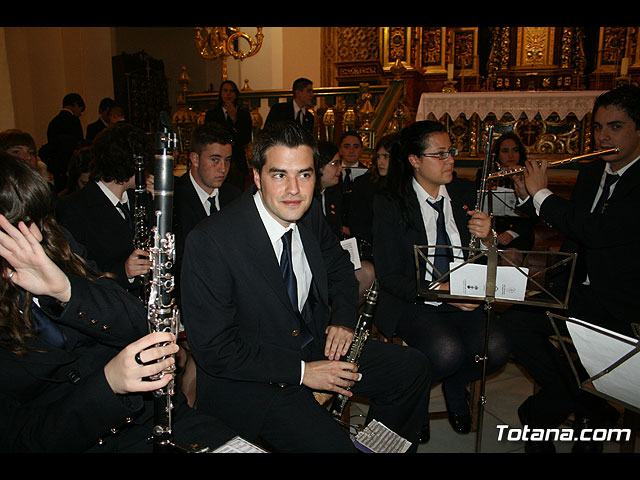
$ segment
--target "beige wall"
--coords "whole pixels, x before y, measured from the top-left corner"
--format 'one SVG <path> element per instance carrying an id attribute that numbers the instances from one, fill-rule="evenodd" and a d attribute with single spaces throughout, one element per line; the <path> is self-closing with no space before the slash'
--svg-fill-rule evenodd
<path id="1" fill-rule="evenodd" d="M 144 50 L 152 56 L 163 60 L 168 81 L 169 101 L 174 106 L 180 67 L 185 64 L 192 79 L 191 90 L 199 93 L 212 86 L 216 91 L 220 83 L 220 62 L 207 61 L 198 56 L 190 27 L 115 27 L 0 27 L 0 88 L 3 93 L 0 103 L 0 129 L 17 128 L 27 131 L 33 135 L 39 148 L 46 142 L 46 129 L 49 122 L 59 111 L 63 96 L 70 92 L 79 92 L 85 100 L 86 110 L 81 119 L 84 126 L 96 119 L 98 103 L 104 96 L 113 96 L 112 57 L 123 52 L 134 53 Z M 305 76 L 320 84 L 321 27 L 263 27 L 264 43 L 258 55 L 241 61 L 230 58 L 228 62 L 228 77 L 242 87 L 246 78 L 253 89 L 289 89 L 296 78 Z M 249 35 L 255 35 L 256 27 L 241 27 Z M 246 52 L 247 44 L 241 46 Z"/>

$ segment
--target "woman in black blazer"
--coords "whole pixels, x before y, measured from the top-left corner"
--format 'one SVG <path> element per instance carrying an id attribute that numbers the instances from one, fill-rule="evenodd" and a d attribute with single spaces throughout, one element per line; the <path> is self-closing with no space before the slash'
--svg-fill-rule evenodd
<path id="1" fill-rule="evenodd" d="M 149 333 L 143 304 L 105 275 L 98 275 L 76 252 L 81 248 L 53 218 L 55 195 L 41 177 L 20 160 L 0 154 L 0 325 L 0 452 L 101 452 L 151 452 L 153 445 L 149 441 L 154 423 L 152 391 L 166 385 L 171 378 L 169 374 L 154 382 L 145 379 L 172 365 L 177 348 L 170 333 Z M 233 433 L 213 419 L 198 415 L 188 407 L 182 394 L 174 396 L 174 438 L 177 444 L 190 445 L 194 442 L 215 447 L 232 438 Z M 161 342 L 170 342 L 168 346 L 146 349 Z M 136 353 L 141 362 L 153 362 L 145 366 L 137 362 Z M 201 428 L 203 422 L 210 426 Z"/>
<path id="2" fill-rule="evenodd" d="M 252 122 L 250 114 L 239 102 L 240 92 L 234 81 L 226 80 L 221 83 L 219 90 L 219 103 L 212 109 L 208 110 L 205 116 L 205 123 L 214 122 L 227 127 L 232 133 L 234 142 L 232 162 L 227 181 L 244 190 L 247 182 L 248 167 L 246 153 L 246 148 L 252 139 Z"/>

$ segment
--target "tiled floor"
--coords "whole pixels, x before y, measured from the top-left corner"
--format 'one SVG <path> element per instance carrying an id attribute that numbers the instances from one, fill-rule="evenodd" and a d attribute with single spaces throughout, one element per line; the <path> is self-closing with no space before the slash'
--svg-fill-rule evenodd
<path id="1" fill-rule="evenodd" d="M 521 428 L 517 413 L 517 407 L 533 392 L 533 382 L 514 363 L 509 362 L 504 369 L 488 378 L 486 384 L 484 417 L 481 443 L 479 453 L 524 453 L 524 441 L 506 441 L 506 430 L 502 441 L 498 441 L 498 425 L 507 425 L 511 428 Z M 417 453 L 478 453 L 476 449 L 477 432 L 473 432 L 467 435 L 460 435 L 453 431 L 447 418 L 431 420 L 431 440 L 425 445 L 420 445 Z M 430 412 L 445 411 L 441 387 L 437 384 L 432 390 L 430 406 Z M 555 442 L 557 453 L 570 453 L 572 442 Z M 614 442 L 605 443 L 605 453 L 615 453 L 620 452 L 620 443 Z M 366 406 L 355 403 L 351 405 L 351 416 L 366 412 Z"/>

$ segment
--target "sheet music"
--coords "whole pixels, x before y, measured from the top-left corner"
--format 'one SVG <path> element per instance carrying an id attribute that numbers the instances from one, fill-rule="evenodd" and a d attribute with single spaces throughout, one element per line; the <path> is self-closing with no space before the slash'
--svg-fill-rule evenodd
<path id="1" fill-rule="evenodd" d="M 267 452 L 238 436 L 236 436 L 213 451 L 213 453 L 267 453 Z"/>
<path id="2" fill-rule="evenodd" d="M 357 434 L 353 440 L 356 447 L 360 450 L 369 453 L 404 453 L 410 448 L 411 443 L 388 428 L 383 424 L 373 419 L 364 429 Z"/>
<path id="3" fill-rule="evenodd" d="M 486 290 L 487 266 L 479 264 L 465 264 L 454 270 L 459 263 L 451 263 L 450 268 L 451 272 L 450 277 L 450 294 L 454 295 L 484 298 Z M 496 285 L 495 298 L 499 299 L 510 300 L 523 301 L 525 297 L 527 281 L 528 268 L 519 268 L 508 266 L 497 266 L 496 271 Z"/>
<path id="4" fill-rule="evenodd" d="M 356 237 L 351 237 L 340 242 L 341 246 L 349 253 L 351 262 L 354 264 L 354 270 L 357 270 L 361 268 L 361 263 L 357 241 Z"/>
<path id="5" fill-rule="evenodd" d="M 572 317 L 573 322 L 566 322 L 569 332 L 579 356 L 580 360 L 590 377 L 594 376 L 617 361 L 638 346 L 638 340 L 614 332 Z M 640 408 L 640 354 L 636 354 L 608 373 L 593 381 L 593 386 L 600 392 L 622 401 L 630 405 Z"/>
<path id="6" fill-rule="evenodd" d="M 492 197 L 491 205 L 492 211 L 488 212 L 489 202 L 485 202 L 483 209 L 484 213 L 491 214 L 494 216 L 520 216 L 515 211 L 517 200 L 516 194 L 513 189 L 502 187 L 496 187 L 496 189 L 488 192 Z"/>

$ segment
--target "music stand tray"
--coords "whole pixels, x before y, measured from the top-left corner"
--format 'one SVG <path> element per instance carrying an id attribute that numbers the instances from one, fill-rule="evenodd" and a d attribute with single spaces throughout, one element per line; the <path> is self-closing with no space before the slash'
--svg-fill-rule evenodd
<path id="1" fill-rule="evenodd" d="M 432 301 L 439 302 L 454 300 L 470 303 L 483 303 L 486 313 L 484 355 L 476 355 L 476 362 L 483 362 L 480 396 L 478 406 L 478 429 L 476 441 L 476 452 L 480 453 L 482 437 L 484 408 L 486 401 L 485 392 L 489 334 L 493 303 L 530 305 L 558 309 L 567 309 L 569 294 L 574 274 L 577 255 L 573 253 L 537 251 L 500 250 L 494 245 L 487 248 L 457 247 L 438 245 L 415 245 L 414 250 L 417 281 L 417 295 L 426 302 Z M 457 289 L 454 294 L 446 290 L 434 290 L 432 286 L 446 278 L 453 279 L 453 275 L 458 275 L 465 269 L 464 274 L 470 271 L 466 266 L 471 266 L 474 271 L 477 266 L 481 267 L 481 277 L 464 286 L 473 286 L 468 290 L 474 293 L 465 295 L 466 289 Z M 463 251 L 468 251 L 467 259 L 451 263 L 449 272 L 439 272 L 430 258 L 437 247 L 452 249 L 452 257 L 463 255 Z M 531 272 L 529 268 L 517 263 L 516 259 L 536 254 L 548 258 L 541 269 Z M 549 279 L 561 274 L 569 274 L 562 295 L 557 294 L 552 290 Z M 520 285 L 520 296 L 505 294 L 505 278 L 515 279 Z M 505 277 L 500 268 L 507 268 L 509 275 Z"/>
<path id="2" fill-rule="evenodd" d="M 640 354 L 640 325 L 632 324 L 636 338 L 631 338 L 578 319 L 565 317 L 551 312 L 546 312 L 556 334 L 559 343 L 570 364 L 579 388 L 640 414 Z M 581 380 L 574 360 L 570 354 L 566 339 L 560 332 L 557 322 L 565 322 L 570 335 L 571 343 L 577 352 L 580 363 L 587 373 L 588 379 Z"/>

